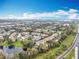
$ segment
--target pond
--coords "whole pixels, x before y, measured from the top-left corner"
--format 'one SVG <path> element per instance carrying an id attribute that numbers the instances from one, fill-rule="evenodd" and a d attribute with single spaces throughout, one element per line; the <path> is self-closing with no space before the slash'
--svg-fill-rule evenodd
<path id="1" fill-rule="evenodd" d="M 18 53 L 23 51 L 24 50 L 20 47 L 11 47 L 7 46 L 9 47 L 3 47 L 3 49 L 4 53 L 11 54 L 13 54 Z"/>
<path id="2" fill-rule="evenodd" d="M 9 46 L 5 47 L 7 46 L 2 47 L 4 46 L 0 46 L 0 49 L 3 49 L 4 53 L 6 57 L 6 59 L 10 59 L 15 56 L 13 55 L 19 53 L 23 51 L 23 48 L 21 47 Z"/>

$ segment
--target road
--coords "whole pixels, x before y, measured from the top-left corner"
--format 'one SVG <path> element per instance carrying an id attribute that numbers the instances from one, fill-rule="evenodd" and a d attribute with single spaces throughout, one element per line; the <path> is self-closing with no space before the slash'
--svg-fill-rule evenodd
<path id="1" fill-rule="evenodd" d="M 57 57 L 57 59 L 62 59 L 69 54 L 70 51 L 77 46 L 78 46 L 79 42 L 79 23 L 78 25 L 78 30 L 75 38 L 73 43 L 71 47 L 67 49 L 64 53 Z"/>

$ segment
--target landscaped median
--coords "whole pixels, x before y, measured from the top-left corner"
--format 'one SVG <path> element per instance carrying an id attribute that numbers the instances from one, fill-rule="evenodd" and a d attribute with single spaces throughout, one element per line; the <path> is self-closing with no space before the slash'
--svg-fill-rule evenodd
<path id="1" fill-rule="evenodd" d="M 56 59 L 57 55 L 58 56 L 68 49 L 72 44 L 76 35 L 77 34 L 72 35 L 74 34 L 67 35 L 67 38 L 61 43 L 59 47 L 52 48 L 52 49 L 45 53 L 42 53 L 36 56 L 37 57 L 33 59 Z M 75 29 L 77 28 L 73 29 L 73 33 L 74 32 L 78 31 Z"/>

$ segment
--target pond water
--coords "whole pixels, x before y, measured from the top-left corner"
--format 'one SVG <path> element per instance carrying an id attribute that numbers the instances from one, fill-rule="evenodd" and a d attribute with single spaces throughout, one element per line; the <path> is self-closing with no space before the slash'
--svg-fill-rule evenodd
<path id="1" fill-rule="evenodd" d="M 24 50 L 20 47 L 10 47 L 12 48 L 8 47 L 3 47 L 3 49 L 4 53 L 11 54 L 13 54 L 18 53 L 23 51 Z"/>
<path id="2" fill-rule="evenodd" d="M 0 49 L 3 49 L 4 53 L 6 57 L 6 59 L 10 59 L 15 56 L 13 55 L 19 53 L 23 51 L 22 47 L 20 47 L 8 46 L 6 47 L 0 46 Z"/>

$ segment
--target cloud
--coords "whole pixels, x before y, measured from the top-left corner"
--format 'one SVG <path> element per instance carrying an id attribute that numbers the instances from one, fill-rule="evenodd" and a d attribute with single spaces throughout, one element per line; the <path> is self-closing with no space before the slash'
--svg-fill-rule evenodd
<path id="1" fill-rule="evenodd" d="M 57 10 L 59 11 L 55 12 L 55 14 L 60 15 L 68 15 L 68 12 L 67 12 L 63 10 Z"/>
<path id="2" fill-rule="evenodd" d="M 78 14 L 79 11 L 75 9 L 70 9 L 69 12 L 68 18 L 71 19 L 79 19 L 79 12 Z"/>
<path id="3" fill-rule="evenodd" d="M 71 9 L 70 8 L 69 13 L 75 13 L 79 11 L 75 9 Z"/>
<path id="4" fill-rule="evenodd" d="M 75 13 L 74 14 L 70 14 L 69 17 L 69 19 L 78 19 L 79 14 Z"/>
<path id="5" fill-rule="evenodd" d="M 43 12 L 39 13 L 41 12 L 33 13 L 24 13 L 22 14 L 24 15 L 20 16 L 9 15 L 5 17 L 0 17 L 0 18 L 7 19 L 47 19 L 45 18 L 49 19 L 53 19 L 54 18 L 59 19 L 59 18 L 63 19 L 64 16 L 64 19 L 79 19 L 79 14 L 78 13 L 79 11 L 75 9 L 70 9 L 67 11 L 63 10 L 59 10 L 51 12 Z"/>

